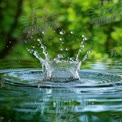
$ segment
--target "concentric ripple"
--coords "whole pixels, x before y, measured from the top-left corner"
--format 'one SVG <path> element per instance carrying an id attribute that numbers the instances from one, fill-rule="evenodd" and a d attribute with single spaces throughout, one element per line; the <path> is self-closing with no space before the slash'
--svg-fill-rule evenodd
<path id="1" fill-rule="evenodd" d="M 65 80 L 60 82 L 55 80 L 56 81 L 49 81 L 44 80 L 44 76 L 43 72 L 39 69 L 31 69 L 27 68 L 29 69 L 22 69 L 4 70 L 0 70 L 0 77 L 5 84 L 17 86 L 30 87 L 35 87 L 50 88 L 56 87 L 54 88 L 66 87 L 89 88 L 109 87 L 118 86 L 122 85 L 122 77 L 118 75 L 111 74 L 105 73 L 95 72 L 92 70 L 82 70 L 79 72 L 80 76 L 80 80 L 71 80 L 73 79 Z"/>
<path id="2" fill-rule="evenodd" d="M 41 69 L 33 68 L 23 68 L 18 69 L 10 69 L 0 70 L 0 86 L 2 81 L 3 85 L 0 89 L 0 115 L 4 120 L 8 122 L 9 120 L 13 122 L 15 121 L 18 122 L 24 121 L 31 122 L 37 121 L 42 122 L 120 122 L 122 119 L 122 77 L 121 73 L 108 73 L 108 71 L 90 69 L 88 70 L 84 69 L 84 70 L 81 69 L 79 73 L 80 77 L 80 80 L 65 80 L 59 81 L 53 80 L 49 81 L 44 80 L 44 75 Z"/>

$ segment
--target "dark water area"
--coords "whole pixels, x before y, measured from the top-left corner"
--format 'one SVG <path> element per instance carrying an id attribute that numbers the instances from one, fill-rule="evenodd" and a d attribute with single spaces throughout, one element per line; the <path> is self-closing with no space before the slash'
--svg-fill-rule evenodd
<path id="1" fill-rule="evenodd" d="M 110 62 L 108 63 L 99 62 L 83 64 L 86 65 L 87 69 L 82 66 L 80 72 L 79 71 L 80 76 L 80 80 L 77 80 L 65 82 L 61 82 L 57 81 L 58 82 L 43 81 L 41 80 L 42 76 L 42 72 L 40 66 L 37 62 L 21 61 L 20 62 L 14 61 L 8 62 L 4 61 L 0 61 L 1 66 L 0 67 L 0 122 L 59 122 L 122 122 L 122 65 L 121 61 Z"/>

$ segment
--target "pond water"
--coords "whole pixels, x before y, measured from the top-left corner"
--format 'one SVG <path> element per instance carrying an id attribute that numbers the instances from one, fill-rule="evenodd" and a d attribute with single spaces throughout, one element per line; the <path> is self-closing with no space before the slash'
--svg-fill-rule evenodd
<path id="1" fill-rule="evenodd" d="M 79 73 L 80 79 L 73 80 L 57 81 L 56 80 L 52 81 L 43 81 L 43 73 L 41 69 L 39 64 L 35 62 L 25 61 L 19 61 L 21 62 L 15 61 L 0 61 L 1 66 L 0 67 L 0 122 L 59 122 L 122 122 L 122 65 L 121 61 L 118 61 L 107 63 L 98 62 L 92 63 L 83 64 Z M 84 66 L 89 68 L 83 68 Z"/>

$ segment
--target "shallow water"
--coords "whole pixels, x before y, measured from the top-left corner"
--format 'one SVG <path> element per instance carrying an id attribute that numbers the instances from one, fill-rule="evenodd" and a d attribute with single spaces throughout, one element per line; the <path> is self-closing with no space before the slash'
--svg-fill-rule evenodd
<path id="1" fill-rule="evenodd" d="M 57 81 L 43 81 L 43 75 L 41 69 L 37 68 L 39 64 L 35 62 L 29 62 L 25 61 L 17 62 L 6 62 L 1 61 L 0 80 L 1 85 L 0 90 L 0 122 L 19 122 L 23 121 L 32 122 L 121 122 L 122 120 L 122 65 L 121 61 L 119 62 L 103 63 L 98 62 L 94 63 L 87 63 L 87 67 L 90 69 L 81 68 L 80 73 L 79 71 L 80 76 L 80 80 L 73 80 L 61 82 Z"/>

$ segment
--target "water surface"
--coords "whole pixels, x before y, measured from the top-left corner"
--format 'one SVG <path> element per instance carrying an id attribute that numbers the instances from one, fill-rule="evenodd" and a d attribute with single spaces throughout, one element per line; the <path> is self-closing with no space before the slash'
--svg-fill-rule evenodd
<path id="1" fill-rule="evenodd" d="M 122 120 L 122 66 L 121 62 L 117 62 L 103 63 L 99 62 L 93 63 L 87 63 L 87 69 L 83 68 L 85 66 L 82 66 L 80 72 L 79 71 L 80 76 L 80 80 L 73 80 L 62 82 L 56 81 L 44 81 L 40 79 L 43 78 L 41 68 L 39 68 L 39 64 L 35 62 L 30 62 L 24 61 L 18 62 L 14 61 L 10 62 L 1 61 L 0 80 L 1 85 L 0 90 L 0 121 L 5 122 L 22 122 L 20 121 L 29 122 L 121 122 Z"/>

